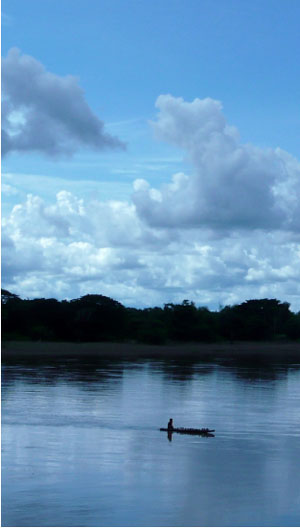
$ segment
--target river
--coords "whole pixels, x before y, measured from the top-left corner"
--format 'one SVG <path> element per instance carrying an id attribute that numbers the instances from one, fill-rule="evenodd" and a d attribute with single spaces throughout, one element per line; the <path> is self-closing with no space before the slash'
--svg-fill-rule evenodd
<path id="1" fill-rule="evenodd" d="M 2 526 L 300 526 L 300 364 L 279 362 L 270 364 L 216 360 L 212 362 L 150 360 L 85 360 L 61 358 L 34 363 L 25 359 L 2 365 Z M 173 434 L 171 439 L 158 428 L 165 426 L 171 416 L 175 426 L 194 427 L 207 427 L 215 429 L 215 436 L 210 438 Z"/>

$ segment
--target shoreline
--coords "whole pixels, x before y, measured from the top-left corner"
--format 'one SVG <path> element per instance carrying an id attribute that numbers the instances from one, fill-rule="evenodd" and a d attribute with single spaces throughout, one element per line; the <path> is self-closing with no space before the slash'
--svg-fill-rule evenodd
<path id="1" fill-rule="evenodd" d="M 2 361 L 19 358 L 41 359 L 45 358 L 50 359 L 68 358 L 123 359 L 139 359 L 154 358 L 170 360 L 175 359 L 215 360 L 219 358 L 241 360 L 296 360 L 300 361 L 300 342 L 248 342 L 218 343 L 187 343 L 159 345 L 151 345 L 135 343 L 91 342 L 87 343 L 55 342 L 6 341 L 2 343 Z"/>

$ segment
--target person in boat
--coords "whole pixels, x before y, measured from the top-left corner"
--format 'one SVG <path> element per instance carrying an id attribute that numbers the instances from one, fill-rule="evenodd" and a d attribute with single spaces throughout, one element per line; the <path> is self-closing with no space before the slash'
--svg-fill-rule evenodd
<path id="1" fill-rule="evenodd" d="M 173 419 L 171 418 L 170 417 L 167 428 L 169 430 L 167 431 L 172 431 L 174 429 L 173 424 Z"/>

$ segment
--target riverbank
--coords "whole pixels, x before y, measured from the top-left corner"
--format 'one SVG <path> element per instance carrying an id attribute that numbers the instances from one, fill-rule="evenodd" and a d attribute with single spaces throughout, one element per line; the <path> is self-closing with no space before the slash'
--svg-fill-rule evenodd
<path id="1" fill-rule="evenodd" d="M 200 360 L 212 360 L 220 358 L 242 360 L 291 360 L 300 361 L 300 343 L 294 342 L 245 342 L 223 343 L 198 343 L 155 345 L 149 345 L 134 343 L 110 343 L 106 342 L 96 343 L 45 342 L 13 341 L 2 342 L 2 360 L 12 360 L 16 358 L 34 358 L 38 359 L 47 358 L 57 359 L 65 357 L 72 358 L 82 358 L 89 357 L 110 359 L 155 358 L 168 359 L 172 360 L 190 358 Z"/>

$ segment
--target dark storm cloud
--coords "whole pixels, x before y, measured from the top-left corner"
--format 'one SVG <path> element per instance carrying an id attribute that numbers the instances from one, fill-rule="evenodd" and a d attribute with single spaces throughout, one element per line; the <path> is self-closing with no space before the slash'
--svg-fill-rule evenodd
<path id="1" fill-rule="evenodd" d="M 61 77 L 47 71 L 43 65 L 32 57 L 21 53 L 18 49 L 12 48 L 2 62 L 2 88 L 3 92 L 2 113 L 2 155 L 12 151 L 38 151 L 50 156 L 67 155 L 74 153 L 79 148 L 86 147 L 98 150 L 109 148 L 123 148 L 126 146 L 119 139 L 110 135 L 104 131 L 104 125 L 92 111 L 85 100 L 83 91 L 78 84 L 78 80 L 72 76 Z"/>

